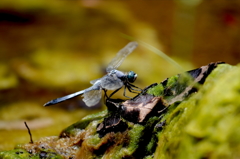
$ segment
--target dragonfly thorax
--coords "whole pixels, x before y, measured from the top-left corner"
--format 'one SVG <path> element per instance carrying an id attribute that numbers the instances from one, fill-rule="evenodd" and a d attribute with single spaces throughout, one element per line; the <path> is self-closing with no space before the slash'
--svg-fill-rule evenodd
<path id="1" fill-rule="evenodd" d="M 115 74 L 119 79 L 124 79 L 126 75 L 125 74 L 124 72 L 117 70 L 113 70 L 110 72 L 110 76 L 111 75 Z"/>
<path id="2" fill-rule="evenodd" d="M 131 83 L 133 83 L 137 78 L 137 74 L 135 72 L 131 71 L 130 70 L 127 74 L 127 80 Z"/>

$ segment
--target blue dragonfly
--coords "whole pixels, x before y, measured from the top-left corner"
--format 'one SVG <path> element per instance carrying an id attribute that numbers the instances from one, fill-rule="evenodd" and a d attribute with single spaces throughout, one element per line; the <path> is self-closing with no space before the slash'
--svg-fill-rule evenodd
<path id="1" fill-rule="evenodd" d="M 106 69 L 107 74 L 101 78 L 91 81 L 89 82 L 93 85 L 92 86 L 88 88 L 66 96 L 51 100 L 43 105 L 47 106 L 59 103 L 64 101 L 75 97 L 81 95 L 83 95 L 83 101 L 84 101 L 86 105 L 90 107 L 95 105 L 101 100 L 102 96 L 102 89 L 104 92 L 106 97 L 109 98 L 115 93 L 123 87 L 124 87 L 124 91 L 123 95 L 126 97 L 131 98 L 127 96 L 126 95 L 126 89 L 128 89 L 128 91 L 134 93 L 138 93 L 135 91 L 140 91 L 142 90 L 138 87 L 132 84 L 136 79 L 137 78 L 137 74 L 135 72 L 131 71 L 125 73 L 121 71 L 117 70 L 117 69 L 128 55 L 133 52 L 134 49 L 138 46 L 137 42 L 130 42 L 123 48 L 122 48 L 112 60 L 109 64 Z M 109 95 L 111 96 L 107 96 L 106 91 L 109 90 L 113 90 L 115 91 Z"/>

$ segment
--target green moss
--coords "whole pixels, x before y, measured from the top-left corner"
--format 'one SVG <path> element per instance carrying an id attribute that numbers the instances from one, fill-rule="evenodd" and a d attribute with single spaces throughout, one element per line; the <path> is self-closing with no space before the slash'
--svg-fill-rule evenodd
<path id="1" fill-rule="evenodd" d="M 139 142 L 139 140 L 143 134 L 142 135 L 142 131 L 143 131 L 145 127 L 142 125 L 138 124 L 134 124 L 133 128 L 128 132 L 130 140 L 129 143 L 128 150 L 131 151 L 135 150 L 138 146 L 138 145 L 135 144 Z"/>
<path id="2" fill-rule="evenodd" d="M 179 78 L 179 77 L 180 76 L 176 75 L 174 76 L 173 76 L 169 78 L 168 79 L 166 86 L 167 87 L 172 87 L 176 85 Z"/>
<path id="3" fill-rule="evenodd" d="M 162 96 L 166 95 L 164 93 L 164 89 L 168 89 L 170 88 L 172 89 L 176 87 L 179 83 L 179 75 L 174 75 L 176 76 L 173 76 L 169 78 L 168 77 L 167 83 L 164 87 L 162 83 L 160 83 L 157 85 L 149 89 L 148 89 L 147 93 L 155 96 Z"/>
<path id="4" fill-rule="evenodd" d="M 239 126 L 240 122 L 239 112 L 240 114 L 240 82 L 240 66 L 235 67 L 225 64 L 223 65 L 219 65 L 208 77 L 205 83 L 198 93 L 193 95 L 187 100 L 178 105 L 175 109 L 169 110 L 165 117 L 167 118 L 166 125 L 163 131 L 159 135 L 159 142 L 155 158 L 182 158 L 186 159 L 199 158 L 240 158 L 240 136 L 239 138 L 240 130 Z"/>
<path id="5" fill-rule="evenodd" d="M 83 118 L 81 118 L 83 119 L 71 125 L 65 129 L 63 130 L 61 134 L 68 135 L 74 135 L 75 132 L 79 130 L 75 130 L 78 129 L 85 129 L 89 124 L 90 123 L 95 120 L 98 120 L 103 119 L 104 115 L 105 117 L 107 113 L 107 110 L 103 110 L 105 111 L 102 111 L 98 113 L 89 115 Z"/>
<path id="6" fill-rule="evenodd" d="M 120 158 L 124 156 L 131 156 L 138 147 L 139 146 L 138 144 L 143 134 L 144 126 L 143 126 L 139 124 L 134 124 L 131 130 L 128 131 L 129 138 L 128 145 L 127 147 L 122 147 L 122 149 L 118 150 L 120 151 L 116 153 L 116 159 Z"/>
<path id="7" fill-rule="evenodd" d="M 144 159 L 153 159 L 153 155 L 149 156 L 144 157 Z"/>
<path id="8" fill-rule="evenodd" d="M 164 121 L 165 120 L 159 120 L 162 119 L 156 116 L 154 116 L 150 118 L 147 122 L 145 126 L 145 133 L 146 133 L 148 137 L 149 135 L 149 131 L 147 130 L 152 130 L 151 133 L 149 141 L 145 147 L 146 154 L 153 154 L 156 147 L 157 135 L 158 131 L 159 131 L 161 130 L 157 127 L 155 126 L 157 125 Z"/>
<path id="9" fill-rule="evenodd" d="M 101 141 L 101 137 L 100 139 L 98 134 L 96 134 L 92 136 L 91 137 L 88 141 L 88 144 L 91 145 L 96 145 Z"/>
<path id="10" fill-rule="evenodd" d="M 27 150 L 21 149 L 15 149 L 13 150 L 0 152 L 0 158 L 3 159 L 39 159 L 43 158 L 50 159 L 63 159 L 62 157 L 53 152 L 45 151 L 41 151 L 41 155 L 40 153 L 38 154 L 33 155 L 26 151 Z"/>
<path id="11" fill-rule="evenodd" d="M 160 84 L 156 85 L 156 86 L 149 89 L 148 89 L 147 93 L 152 95 L 157 96 L 163 95 L 164 88 L 162 84 Z"/>
<path id="12" fill-rule="evenodd" d="M 0 158 L 9 159 L 16 159 L 27 158 L 29 157 L 29 153 L 25 150 L 21 149 L 16 149 L 8 151 L 0 152 Z"/>
<path id="13" fill-rule="evenodd" d="M 166 84 L 164 81 L 164 85 L 161 83 L 149 89 L 148 89 L 147 93 L 156 96 L 162 96 L 164 99 L 169 100 L 175 97 L 180 94 L 184 91 L 186 87 L 190 85 L 192 81 L 192 78 L 186 74 L 182 73 L 184 74 L 178 75 L 173 76 L 169 78 L 168 77 Z"/>

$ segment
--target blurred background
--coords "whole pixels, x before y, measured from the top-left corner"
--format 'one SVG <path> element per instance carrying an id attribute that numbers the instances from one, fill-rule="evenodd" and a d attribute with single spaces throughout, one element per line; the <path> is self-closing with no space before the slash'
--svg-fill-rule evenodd
<path id="1" fill-rule="evenodd" d="M 85 106 L 80 97 L 49 107 L 41 106 L 48 101 L 89 87 L 91 80 L 102 77 L 105 73 L 105 68 L 118 51 L 130 41 L 128 35 L 136 40 L 140 40 L 164 52 L 181 65 L 185 71 L 206 65 L 211 62 L 222 61 L 235 65 L 240 59 L 240 0 L 234 0 L 147 0 L 83 0 L 79 1 L 69 0 L 54 1 L 40 0 L 0 0 L 0 150 L 12 149 L 16 144 L 29 142 L 29 136 L 23 122 L 27 121 L 35 140 L 45 136 L 58 135 L 62 129 L 75 122 L 90 113 L 95 113 L 107 108 L 102 103 L 90 109 Z M 135 84 L 142 88 L 156 82 L 160 82 L 166 78 L 182 72 L 180 68 L 174 66 L 148 48 L 141 45 L 131 54 L 127 57 L 119 69 L 125 71 L 133 70 L 139 75 Z M 115 97 L 123 98 L 120 91 Z"/>

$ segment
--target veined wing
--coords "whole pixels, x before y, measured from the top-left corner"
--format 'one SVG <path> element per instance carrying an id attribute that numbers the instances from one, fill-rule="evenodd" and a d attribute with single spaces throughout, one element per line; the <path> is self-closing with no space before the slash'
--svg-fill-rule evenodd
<path id="1" fill-rule="evenodd" d="M 102 94 L 102 89 L 98 89 L 100 90 L 94 90 L 84 93 L 83 96 L 84 97 L 83 100 L 84 101 L 86 105 L 90 107 L 95 105 L 101 100 Z"/>
<path id="2" fill-rule="evenodd" d="M 117 54 L 112 60 L 109 64 L 107 68 L 106 69 L 107 72 L 111 72 L 110 71 L 118 68 L 122 63 L 125 58 L 138 46 L 138 43 L 136 42 L 131 42 L 129 43 L 117 53 Z"/>
<path id="3" fill-rule="evenodd" d="M 100 87 L 100 82 L 97 82 L 97 83 L 90 87 L 84 90 L 79 91 L 71 94 L 67 95 L 66 96 L 55 99 L 52 100 L 44 104 L 44 106 L 47 106 L 56 104 L 64 101 L 75 97 L 83 94 L 90 91 L 97 90 L 101 90 Z"/>
<path id="4" fill-rule="evenodd" d="M 124 85 L 121 79 L 119 79 L 116 75 L 116 74 L 110 74 L 105 75 L 103 78 L 102 76 L 101 83 L 101 87 L 104 88 L 108 90 L 115 90 L 122 87 Z"/>

